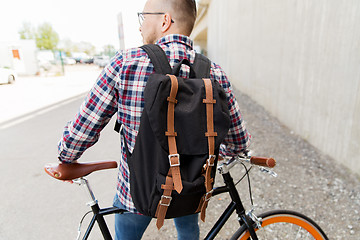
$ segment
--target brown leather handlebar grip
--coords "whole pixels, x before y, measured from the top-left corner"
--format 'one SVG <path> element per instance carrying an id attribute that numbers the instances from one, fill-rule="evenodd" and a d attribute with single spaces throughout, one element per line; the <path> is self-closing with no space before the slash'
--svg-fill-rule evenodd
<path id="1" fill-rule="evenodd" d="M 275 167 L 276 163 L 276 161 L 272 158 L 260 157 L 256 157 L 252 156 L 250 159 L 250 163 L 252 164 L 266 167 L 271 168 Z"/>

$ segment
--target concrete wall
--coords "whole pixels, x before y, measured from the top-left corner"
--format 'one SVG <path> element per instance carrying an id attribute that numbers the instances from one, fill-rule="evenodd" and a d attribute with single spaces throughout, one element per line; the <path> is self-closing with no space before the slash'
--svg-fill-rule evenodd
<path id="1" fill-rule="evenodd" d="M 207 8 L 208 35 L 207 40 L 208 56 L 220 64 L 229 75 L 236 87 L 249 95 L 268 110 L 291 129 L 315 146 L 345 165 L 360 175 L 360 0 L 218 0 L 212 0 Z"/>

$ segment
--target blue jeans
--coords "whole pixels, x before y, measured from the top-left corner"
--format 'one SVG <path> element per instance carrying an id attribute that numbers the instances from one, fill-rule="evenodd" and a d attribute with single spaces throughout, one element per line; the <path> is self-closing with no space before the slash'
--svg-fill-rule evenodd
<path id="1" fill-rule="evenodd" d="M 137 240 L 141 238 L 152 218 L 148 216 L 140 215 L 128 212 L 121 214 L 115 214 L 115 240 Z M 178 240 L 199 240 L 199 235 L 198 214 L 195 214 L 182 217 L 174 218 L 175 227 L 176 227 L 178 235 Z M 124 208 L 115 196 L 114 202 L 114 206 L 124 209 Z"/>

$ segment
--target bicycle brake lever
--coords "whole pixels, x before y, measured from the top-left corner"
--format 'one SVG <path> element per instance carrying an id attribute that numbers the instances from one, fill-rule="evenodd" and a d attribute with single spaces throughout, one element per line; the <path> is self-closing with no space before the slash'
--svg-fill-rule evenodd
<path id="1" fill-rule="evenodd" d="M 273 171 L 263 167 L 259 167 L 260 171 L 263 172 L 267 173 L 272 176 L 275 177 L 279 176 L 276 174 L 278 173 L 276 173 Z"/>

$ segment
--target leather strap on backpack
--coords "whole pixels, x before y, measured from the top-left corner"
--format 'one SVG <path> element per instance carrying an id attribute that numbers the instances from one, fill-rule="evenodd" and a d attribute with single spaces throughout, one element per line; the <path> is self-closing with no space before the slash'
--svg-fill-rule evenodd
<path id="1" fill-rule="evenodd" d="M 217 102 L 213 97 L 213 91 L 212 84 L 210 79 L 203 79 L 205 87 L 206 95 L 206 99 L 203 99 L 203 103 L 207 104 L 206 105 L 207 125 L 207 131 L 204 135 L 208 138 L 209 156 L 204 167 L 205 173 L 205 183 L 206 193 L 201 200 L 197 211 L 201 211 L 200 217 L 203 222 L 205 221 L 206 209 L 209 201 L 212 195 L 213 189 L 213 184 L 212 184 L 214 180 L 211 176 L 212 166 L 213 168 L 216 159 L 215 152 L 215 137 L 217 136 L 217 132 L 214 132 L 213 106 Z"/>
<path id="2" fill-rule="evenodd" d="M 161 188 L 164 189 L 163 195 L 161 197 L 160 201 L 159 201 L 155 216 L 157 217 L 156 225 L 159 230 L 163 225 L 167 210 L 170 204 L 172 199 L 171 195 L 173 188 L 174 190 L 173 183 L 173 179 L 169 174 L 171 175 L 170 170 L 169 171 L 168 175 L 166 178 L 165 184 L 162 185 Z"/>
<path id="3" fill-rule="evenodd" d="M 162 189 L 164 189 L 163 195 L 162 195 L 158 205 L 156 213 L 157 221 L 156 225 L 159 230 L 163 225 L 167 210 L 170 203 L 172 199 L 171 194 L 172 190 L 176 190 L 179 194 L 183 188 L 181 177 L 180 168 L 180 156 L 177 151 L 176 140 L 177 135 L 175 131 L 174 123 L 175 111 L 175 105 L 177 102 L 176 97 L 178 89 L 178 83 L 177 78 L 173 75 L 168 75 L 171 80 L 171 86 L 170 95 L 167 99 L 168 103 L 167 128 L 168 128 L 165 134 L 168 138 L 169 152 L 169 162 L 170 166 L 168 174 L 166 178 L 165 185 L 162 185 Z"/>
<path id="4" fill-rule="evenodd" d="M 174 185 L 174 189 L 179 193 L 182 191 L 183 187 L 181 179 L 180 168 L 180 156 L 177 151 L 176 138 L 177 134 L 174 127 L 175 109 L 175 105 L 177 102 L 176 97 L 178 89 L 178 83 L 177 78 L 173 75 L 168 75 L 171 80 L 171 86 L 170 95 L 167 99 L 168 103 L 167 123 L 168 129 L 165 134 L 168 138 L 169 154 L 169 162 L 170 166 L 171 174 L 173 178 Z"/>

